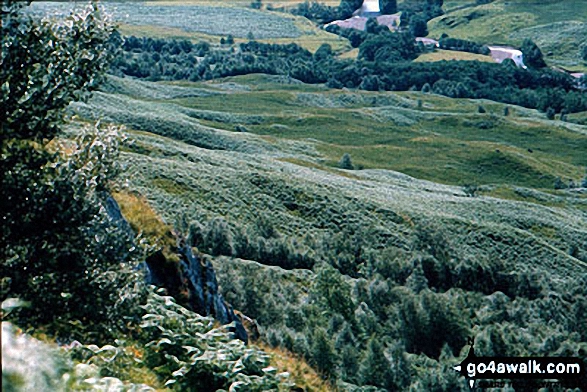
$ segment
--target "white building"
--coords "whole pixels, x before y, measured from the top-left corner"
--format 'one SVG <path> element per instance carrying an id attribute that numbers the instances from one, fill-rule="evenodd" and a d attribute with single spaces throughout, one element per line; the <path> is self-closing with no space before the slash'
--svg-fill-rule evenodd
<path id="1" fill-rule="evenodd" d="M 359 9 L 353 14 L 356 15 L 369 17 L 372 16 L 376 16 L 380 15 L 380 9 L 379 0 L 364 0 L 362 5 L 360 9 Z"/>

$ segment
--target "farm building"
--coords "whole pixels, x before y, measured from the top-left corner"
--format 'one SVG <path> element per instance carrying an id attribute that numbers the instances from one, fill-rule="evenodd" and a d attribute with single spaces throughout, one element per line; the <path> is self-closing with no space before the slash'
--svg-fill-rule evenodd
<path id="1" fill-rule="evenodd" d="M 354 16 L 366 17 L 366 18 L 379 16 L 381 14 L 380 9 L 379 0 L 364 0 L 362 5 L 359 9 L 355 11 Z"/>
<path id="2" fill-rule="evenodd" d="M 488 46 L 491 52 L 491 56 L 497 63 L 501 63 L 506 59 L 512 59 L 517 66 L 522 68 L 526 68 L 526 67 L 523 61 L 523 53 L 518 49 L 513 48 L 509 47 L 493 46 Z"/>

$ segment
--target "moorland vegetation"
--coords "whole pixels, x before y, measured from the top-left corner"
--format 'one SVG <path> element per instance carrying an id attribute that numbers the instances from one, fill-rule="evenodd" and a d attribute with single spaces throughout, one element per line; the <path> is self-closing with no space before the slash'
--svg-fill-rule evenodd
<path id="1" fill-rule="evenodd" d="M 115 32 L 96 6 L 58 21 L 27 15 L 19 2 L 4 1 L 2 13 L 2 157 L 1 256 L 3 327 L 3 390 L 233 390 L 466 391 L 470 387 L 452 368 L 468 353 L 467 339 L 474 338 L 477 356 L 587 356 L 587 201 L 585 197 L 587 130 L 580 120 L 586 110 L 584 93 L 570 76 L 535 63 L 526 70 L 507 64 L 468 62 L 413 63 L 424 48 L 415 45 L 410 29 L 391 34 L 371 24 L 367 32 L 336 31 L 360 49 L 357 60 L 341 60 L 326 44 L 313 53 L 297 45 L 228 40 L 222 44 L 156 37 L 123 36 Z M 149 286 L 144 262 L 155 254 L 165 266 L 181 263 L 176 249 L 186 246 L 215 269 L 224 298 L 248 320 L 249 343 L 235 338 L 234 328 L 185 307 L 184 294 Z M 412 13 L 428 20 L 442 13 L 442 2 L 411 0 L 399 4 L 414 6 Z M 479 52 L 483 46 L 465 38 L 444 43 Z M 587 385 L 585 377 L 575 380 L 575 388 Z M 568 121 L 559 121 L 554 113 L 563 111 Z"/>

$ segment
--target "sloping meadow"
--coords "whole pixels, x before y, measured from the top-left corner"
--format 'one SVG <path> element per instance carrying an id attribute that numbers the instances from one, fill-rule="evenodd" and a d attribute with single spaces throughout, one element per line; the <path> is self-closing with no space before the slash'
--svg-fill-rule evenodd
<path id="1" fill-rule="evenodd" d="M 188 242 L 213 260 L 225 298 L 239 310 L 256 320 L 262 339 L 270 345 L 295 352 L 344 391 L 363 384 L 390 390 L 423 390 L 438 386 L 446 390 L 465 390 L 466 384 L 450 368 L 466 354 L 468 337 L 476 337 L 478 355 L 585 355 L 586 341 L 587 202 L 579 191 L 557 191 L 515 183 L 515 178 L 471 188 L 419 179 L 377 166 L 358 170 L 343 170 L 333 165 L 329 153 L 372 143 L 369 129 L 362 133 L 332 127 L 322 134 L 311 130 L 312 118 L 341 115 L 358 123 L 388 125 L 389 140 L 431 136 L 430 124 L 464 135 L 480 128 L 461 126 L 464 121 L 494 120 L 496 132 L 485 129 L 492 143 L 507 152 L 507 144 L 521 143 L 500 129 L 515 123 L 518 130 L 546 126 L 531 112 L 512 107 L 514 119 L 470 113 L 479 105 L 470 101 L 457 102 L 425 94 L 345 93 L 285 86 L 260 78 L 177 86 L 141 82 L 140 87 L 127 79 L 113 79 L 118 86 L 96 94 L 89 102 L 71 107 L 82 117 L 126 124 L 133 143 L 123 152 L 125 186 L 144 195 L 165 220 L 186 236 Z M 574 124 L 575 131 L 559 124 L 544 147 L 556 145 L 558 135 L 572 135 L 580 144 L 583 127 Z M 569 167 L 570 173 L 581 173 L 580 165 L 549 154 L 553 167 Z M 504 107 L 482 102 L 494 114 Z M 411 162 L 426 167 L 434 162 Z M 452 154 L 438 147 L 437 154 Z"/>

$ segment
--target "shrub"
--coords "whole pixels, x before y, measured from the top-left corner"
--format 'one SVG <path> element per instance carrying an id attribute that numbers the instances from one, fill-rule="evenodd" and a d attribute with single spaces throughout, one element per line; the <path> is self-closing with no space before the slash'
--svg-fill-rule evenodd
<path id="1" fill-rule="evenodd" d="M 118 340 L 116 346 L 109 345 L 101 348 L 94 345 L 80 346 L 74 349 L 73 355 L 76 360 L 99 367 L 101 373 L 127 380 L 131 372 L 129 368 L 136 367 L 138 363 L 148 368 L 165 382 L 165 386 L 173 390 L 186 391 L 199 390 L 212 391 L 216 390 L 249 391 L 284 390 L 290 386 L 287 373 L 278 374 L 276 368 L 269 366 L 270 356 L 258 348 L 252 346 L 248 347 L 241 341 L 233 338 L 228 326 L 216 327 L 212 318 L 201 316 L 178 305 L 172 297 L 162 296 L 155 292 L 151 292 L 143 308 L 145 312 L 138 337 L 140 346 L 145 348 L 140 352 L 130 346 L 130 342 Z"/>
<path id="2" fill-rule="evenodd" d="M 350 155 L 347 153 L 345 153 L 339 162 L 339 167 L 343 169 L 349 170 L 353 170 L 354 168 L 353 164 L 352 163 Z"/>
<path id="3" fill-rule="evenodd" d="M 522 45 L 521 49 L 523 56 L 524 64 L 529 67 L 536 68 L 542 68 L 546 67 L 546 63 L 544 62 L 543 55 L 540 49 L 533 41 L 529 39 L 525 39 Z"/>
<path id="4" fill-rule="evenodd" d="M 9 284 L 2 296 L 15 296 L 31 302 L 31 306 L 18 312 L 18 322 L 25 324 L 52 324 L 49 330 L 72 336 L 75 325 L 88 324 L 101 335 L 112 333 L 112 325 L 122 326 L 132 317 L 136 302 L 140 300 L 140 287 L 135 285 L 138 279 L 134 264 L 136 253 L 132 235 L 108 211 L 112 209 L 108 199 L 109 184 L 117 173 L 117 156 L 120 139 L 116 128 L 86 128 L 74 142 L 61 144 L 57 139 L 65 109 L 70 102 L 81 98 L 99 80 L 107 65 L 107 43 L 113 28 L 104 21 L 96 4 L 79 15 L 71 15 L 61 22 L 39 21 L 24 13 L 20 2 L 3 3 L 2 24 L 2 69 L 0 73 L 2 121 L 0 196 L 1 200 L 0 215 L 4 218 L 0 235 L 0 258 L 7 261 L 0 264 L 0 273 Z"/>

